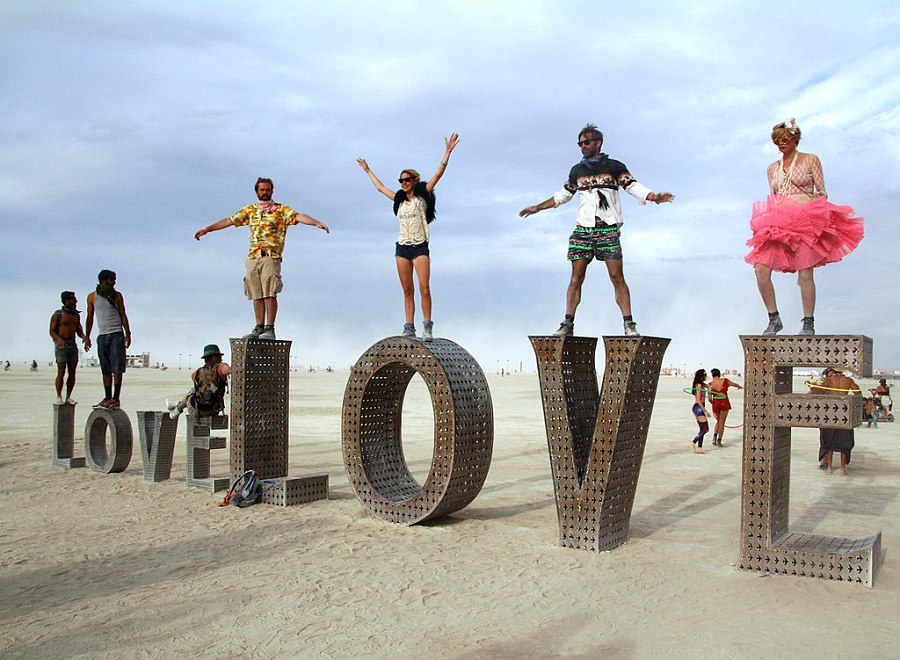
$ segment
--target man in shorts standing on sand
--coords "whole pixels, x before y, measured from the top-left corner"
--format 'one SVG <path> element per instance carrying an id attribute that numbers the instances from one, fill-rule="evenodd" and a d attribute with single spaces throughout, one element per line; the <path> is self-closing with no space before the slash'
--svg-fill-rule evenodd
<path id="1" fill-rule="evenodd" d="M 76 371 L 78 364 L 78 351 L 75 336 L 85 339 L 85 335 L 80 320 L 80 313 L 76 308 L 77 301 L 75 293 L 71 291 L 62 291 L 61 296 L 62 308 L 53 313 L 50 320 L 49 332 L 55 343 L 55 355 L 58 371 L 55 383 L 57 398 L 57 404 L 69 404 L 73 406 L 76 402 L 70 398 L 76 382 Z M 62 398 L 62 389 L 64 378 L 66 383 L 66 399 Z M 68 370 L 68 378 L 64 377 Z"/>
<path id="2" fill-rule="evenodd" d="M 94 292 L 90 293 L 87 299 L 87 316 L 84 340 L 85 350 L 89 351 L 92 347 L 90 338 L 95 312 L 97 317 L 98 331 L 97 346 L 105 394 L 104 399 L 93 408 L 119 409 L 123 375 L 126 369 L 126 350 L 131 344 L 131 332 L 122 294 L 115 290 L 116 278 L 115 272 L 103 269 L 98 276 L 99 283 Z"/>
<path id="3" fill-rule="evenodd" d="M 674 195 L 667 192 L 654 193 L 634 179 L 623 163 L 611 159 L 600 151 L 604 137 L 594 124 L 587 124 L 578 134 L 578 143 L 584 158 L 572 168 L 562 190 L 543 202 L 523 209 L 519 215 L 525 217 L 568 202 L 578 193 L 577 225 L 569 241 L 568 258 L 572 265 L 571 279 L 567 290 L 565 319 L 554 334 L 560 336 L 574 334 L 574 316 L 581 299 L 581 291 L 588 264 L 595 258 L 604 262 L 615 291 L 615 299 L 623 315 L 625 336 L 639 336 L 631 311 L 630 291 L 624 278 L 619 229 L 623 223 L 618 188 L 622 188 L 642 204 L 651 201 L 658 204 L 673 201 Z"/>
<path id="4" fill-rule="evenodd" d="M 256 325 L 244 338 L 276 339 L 274 326 L 278 308 L 276 295 L 282 290 L 281 267 L 282 254 L 288 225 L 301 224 L 314 226 L 330 233 L 327 226 L 308 215 L 295 211 L 288 206 L 272 202 L 273 184 L 272 179 L 258 178 L 255 189 L 259 202 L 246 206 L 234 214 L 196 232 L 195 239 L 199 241 L 203 235 L 232 226 L 248 225 L 250 229 L 250 247 L 246 264 L 247 268 L 244 283 L 245 296 L 253 302 Z"/>

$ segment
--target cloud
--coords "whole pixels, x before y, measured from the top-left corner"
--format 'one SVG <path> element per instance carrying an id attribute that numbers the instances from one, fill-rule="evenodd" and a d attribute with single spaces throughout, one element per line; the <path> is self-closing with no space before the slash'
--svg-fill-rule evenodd
<path id="1" fill-rule="evenodd" d="M 247 231 L 233 228 L 194 242 L 192 233 L 250 203 L 257 175 L 275 179 L 276 198 L 331 225 L 330 237 L 303 226 L 290 229 L 278 334 L 293 337 L 303 361 L 349 364 L 368 346 L 403 325 L 402 299 L 392 254 L 397 225 L 389 204 L 354 162 L 363 156 L 388 186 L 405 166 L 432 175 L 441 157 L 444 137 L 457 130 L 463 137 L 440 184 L 432 250 L 436 330 L 464 345 L 486 364 L 507 359 L 533 367 L 527 334 L 553 331 L 561 319 L 570 270 L 564 254 L 575 216 L 575 203 L 522 220 L 517 211 L 556 192 L 579 155 L 574 135 L 588 120 L 600 124 L 610 156 L 624 161 L 643 184 L 677 194 L 674 205 L 641 207 L 624 194 L 626 271 L 641 331 L 672 337 L 671 360 L 741 367 L 738 334 L 760 331 L 766 318 L 751 269 L 743 262 L 751 204 L 766 195 L 765 165 L 777 158 L 769 140 L 770 127 L 788 115 L 796 116 L 804 132 L 803 147 L 821 156 L 832 201 L 851 205 L 866 217 L 866 240 L 843 263 L 819 269 L 818 325 L 823 332 L 863 332 L 875 338 L 877 363 L 900 368 L 900 335 L 882 307 L 899 293 L 889 269 L 898 247 L 893 221 L 898 185 L 892 176 L 900 156 L 900 51 L 895 44 L 900 12 L 891 2 L 857 2 L 852 21 L 807 2 L 791 6 L 804 28 L 795 29 L 780 3 L 707 3 L 663 8 L 647 1 L 603 9 L 587 2 L 344 2 L 340 3 L 134 2 L 120 5 L 11 0 L 0 6 L 0 55 L 4 62 L 4 111 L 0 119 L 0 288 L 17 313 L 0 320 L 7 354 L 23 360 L 48 351 L 43 327 L 63 288 L 75 288 L 84 298 L 102 267 L 118 270 L 139 345 L 168 363 L 214 336 L 244 334 L 253 320 L 241 290 Z M 590 267 L 577 327 L 587 334 L 619 333 L 622 321 L 602 266 Z M 799 320 L 799 298 L 792 275 L 775 277 L 783 317 Z"/>

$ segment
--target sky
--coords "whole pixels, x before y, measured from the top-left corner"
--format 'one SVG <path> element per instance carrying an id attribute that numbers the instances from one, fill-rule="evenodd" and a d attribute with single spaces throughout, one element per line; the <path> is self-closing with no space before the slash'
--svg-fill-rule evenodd
<path id="1" fill-rule="evenodd" d="M 361 156 L 389 187 L 405 167 L 431 177 L 442 157 L 445 137 L 457 131 L 461 140 L 437 189 L 437 220 L 430 226 L 435 334 L 458 342 L 488 371 L 536 368 L 528 335 L 549 334 L 562 320 L 570 269 L 565 253 L 577 210 L 575 202 L 522 219 L 517 212 L 554 194 L 581 156 L 575 141 L 582 125 L 595 122 L 605 135 L 603 149 L 652 190 L 674 192 L 674 204 L 642 206 L 624 193 L 623 264 L 640 332 L 672 339 L 663 364 L 684 368 L 743 368 L 740 334 L 759 334 L 768 322 L 751 267 L 744 262 L 752 204 L 767 194 L 766 166 L 779 156 L 769 137 L 772 125 L 794 116 L 803 132 L 800 149 L 820 156 L 830 201 L 851 206 L 865 219 L 865 239 L 844 261 L 816 270 L 818 333 L 872 336 L 875 368 L 900 369 L 897 201 L 900 196 L 900 9 L 895 2 L 860 0 L 832 13 L 817 2 L 775 2 L 611 3 L 520 0 L 513 2 L 190 2 L 5 0 L 0 6 L 0 288 L 7 312 L 0 319 L 0 360 L 53 360 L 48 325 L 62 289 L 76 290 L 81 310 L 104 267 L 116 271 L 133 332 L 132 350 L 172 366 L 197 362 L 203 346 L 241 336 L 253 327 L 252 305 L 242 294 L 248 229 L 233 227 L 194 241 L 194 232 L 255 201 L 253 185 L 259 175 L 275 180 L 274 198 L 329 225 L 331 234 L 303 225 L 288 229 L 276 333 L 292 340 L 293 365 L 349 367 L 373 344 L 402 330 L 403 302 L 393 254 L 398 226 L 390 205 L 355 162 Z M 589 267 L 575 333 L 592 336 L 622 334 L 622 322 L 604 266 Z M 774 280 L 786 332 L 797 332 L 802 314 L 796 276 L 776 273 Z"/>

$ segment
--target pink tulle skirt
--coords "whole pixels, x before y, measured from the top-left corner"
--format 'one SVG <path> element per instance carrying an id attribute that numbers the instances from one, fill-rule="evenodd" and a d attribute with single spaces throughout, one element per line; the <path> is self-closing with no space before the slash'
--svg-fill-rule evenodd
<path id="1" fill-rule="evenodd" d="M 780 272 L 794 272 L 839 261 L 857 247 L 864 234 L 863 217 L 854 217 L 854 210 L 848 206 L 838 206 L 829 202 L 823 195 L 804 204 L 779 195 L 769 195 L 767 200 L 754 203 L 750 225 L 753 234 L 746 244 L 752 249 L 744 260 L 752 266 L 760 263 Z"/>

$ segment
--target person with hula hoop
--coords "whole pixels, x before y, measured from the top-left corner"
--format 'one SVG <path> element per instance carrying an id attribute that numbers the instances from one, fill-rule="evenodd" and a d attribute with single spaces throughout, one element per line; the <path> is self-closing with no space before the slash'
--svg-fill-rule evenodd
<path id="1" fill-rule="evenodd" d="M 708 388 L 705 382 L 706 374 L 705 370 L 701 369 L 695 373 L 692 385 L 692 389 L 695 401 L 692 407 L 692 412 L 695 417 L 699 427 L 699 432 L 692 441 L 691 448 L 694 453 L 702 454 L 706 453 L 703 447 L 703 441 L 705 434 L 709 431 L 708 416 L 705 406 L 706 396 Z"/>
<path id="2" fill-rule="evenodd" d="M 853 429 L 832 429 L 820 428 L 819 468 L 824 470 L 827 475 L 833 474 L 832 463 L 834 451 L 839 451 L 841 455 L 841 474 L 847 475 L 851 452 L 855 444 Z M 860 388 L 851 378 L 832 368 L 826 368 L 822 373 L 822 381 L 818 383 L 810 383 L 810 394 L 845 395 L 856 395 L 860 394 Z"/>
<path id="3" fill-rule="evenodd" d="M 734 387 L 738 389 L 743 389 L 742 386 L 727 379 L 722 377 L 720 370 L 713 368 L 711 371 L 712 379 L 709 384 L 710 396 L 713 416 L 716 418 L 716 422 L 713 439 L 713 445 L 722 447 L 722 439 L 725 427 L 727 428 L 725 423 L 731 407 L 727 392 L 728 387 Z M 721 394 L 723 396 L 715 396 L 711 393 Z"/>

